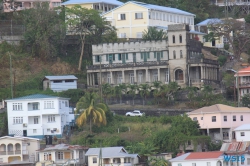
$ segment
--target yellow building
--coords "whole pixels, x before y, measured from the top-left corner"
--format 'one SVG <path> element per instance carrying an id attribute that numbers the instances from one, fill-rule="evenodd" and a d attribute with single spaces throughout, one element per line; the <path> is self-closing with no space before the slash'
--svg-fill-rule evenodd
<path id="1" fill-rule="evenodd" d="M 31 138 L 27 137 L 13 136 L 15 137 L 7 136 L 3 136 L 5 137 L 0 137 L 0 165 L 6 165 L 4 164 L 10 165 L 19 164 L 17 165 L 24 166 L 28 166 L 32 165 L 37 161 L 36 154 L 36 150 L 40 149 L 40 144 L 39 139 Z"/>
<path id="2" fill-rule="evenodd" d="M 67 1 L 61 4 L 63 5 L 70 8 L 71 7 L 75 5 L 81 5 L 81 7 L 90 9 L 94 9 L 100 11 L 102 13 L 107 12 L 121 5 L 123 5 L 123 3 L 119 1 L 115 0 L 71 0 Z"/>
<path id="3" fill-rule="evenodd" d="M 176 24 L 185 23 L 190 25 L 190 30 L 194 30 L 194 21 L 195 15 L 191 13 L 174 8 L 154 5 L 135 1 L 130 1 L 110 11 L 103 14 L 102 16 L 112 23 L 112 25 L 116 27 L 118 36 L 120 38 L 142 38 L 143 31 L 147 30 L 149 26 L 166 27 L 172 24 Z"/>

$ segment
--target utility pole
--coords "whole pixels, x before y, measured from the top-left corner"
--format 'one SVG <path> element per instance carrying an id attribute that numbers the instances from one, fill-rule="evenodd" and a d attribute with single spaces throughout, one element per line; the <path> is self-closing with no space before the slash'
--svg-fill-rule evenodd
<path id="1" fill-rule="evenodd" d="M 237 88 L 238 102 L 238 107 L 240 107 L 240 98 L 239 85 L 239 72 L 237 70 Z"/>
<path id="2" fill-rule="evenodd" d="M 13 98 L 13 87 L 12 74 L 12 61 L 11 54 L 8 52 L 10 59 L 10 79 L 11 89 L 10 87 L 11 91 L 11 98 Z"/>
<path id="3" fill-rule="evenodd" d="M 103 102 L 102 99 L 102 70 L 101 63 L 102 59 L 101 55 L 99 55 L 100 69 L 100 79 L 98 80 L 100 80 L 99 84 L 100 88 L 100 92 L 101 102 Z"/>

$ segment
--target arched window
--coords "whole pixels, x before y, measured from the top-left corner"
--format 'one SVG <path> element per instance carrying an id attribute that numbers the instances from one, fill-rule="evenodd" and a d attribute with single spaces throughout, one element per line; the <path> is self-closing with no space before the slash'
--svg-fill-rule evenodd
<path id="1" fill-rule="evenodd" d="M 179 42 L 182 43 L 182 35 L 179 35 Z"/>
<path id="2" fill-rule="evenodd" d="M 183 75 L 183 71 L 181 69 L 177 69 L 175 72 L 175 80 L 177 81 L 184 80 Z"/>
<path id="3" fill-rule="evenodd" d="M 176 51 L 173 51 L 173 59 L 176 59 Z"/>
<path id="4" fill-rule="evenodd" d="M 173 42 L 174 44 L 175 42 L 175 35 L 172 36 Z"/>
<path id="5" fill-rule="evenodd" d="M 180 58 L 183 58 L 183 54 L 181 49 L 180 52 Z"/>

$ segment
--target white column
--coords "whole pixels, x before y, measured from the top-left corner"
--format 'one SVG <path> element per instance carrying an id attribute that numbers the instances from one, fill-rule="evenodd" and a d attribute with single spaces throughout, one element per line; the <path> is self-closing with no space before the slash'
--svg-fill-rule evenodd
<path id="1" fill-rule="evenodd" d="M 89 73 L 87 73 L 87 84 L 89 87 Z"/>
<path id="2" fill-rule="evenodd" d="M 137 74 L 135 69 L 134 72 L 134 82 L 137 83 Z"/>
<path id="3" fill-rule="evenodd" d="M 125 83 L 125 79 L 124 70 L 122 70 L 122 83 Z"/>
<path id="4" fill-rule="evenodd" d="M 160 81 L 160 68 L 157 69 L 158 71 L 157 75 L 158 73 L 158 81 Z"/>
<path id="5" fill-rule="evenodd" d="M 149 82 L 148 77 L 148 69 L 146 69 L 146 82 Z"/>
<path id="6" fill-rule="evenodd" d="M 112 85 L 113 83 L 113 74 L 112 76 L 113 72 L 111 71 L 110 71 L 111 83 Z"/>

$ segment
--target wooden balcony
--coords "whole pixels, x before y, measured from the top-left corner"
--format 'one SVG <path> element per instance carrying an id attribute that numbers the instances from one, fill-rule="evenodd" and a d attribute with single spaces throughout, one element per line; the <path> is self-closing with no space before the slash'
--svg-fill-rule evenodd
<path id="1" fill-rule="evenodd" d="M 140 67 L 157 66 L 168 65 L 168 61 L 167 60 L 165 61 L 154 61 L 144 62 L 140 62 L 132 63 L 134 62 L 125 63 L 121 63 L 105 64 L 101 65 L 101 68 L 104 69 L 122 68 L 135 67 Z M 91 70 L 100 70 L 100 65 L 91 65 L 86 67 L 88 68 L 86 69 Z"/>

